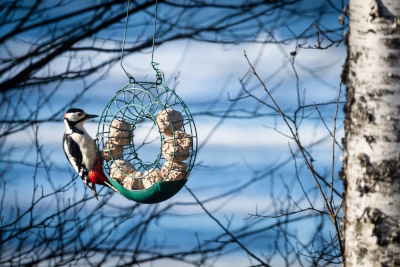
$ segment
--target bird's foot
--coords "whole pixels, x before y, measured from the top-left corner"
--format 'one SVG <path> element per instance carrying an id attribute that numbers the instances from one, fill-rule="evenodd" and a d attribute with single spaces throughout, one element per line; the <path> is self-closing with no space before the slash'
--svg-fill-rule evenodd
<path id="1" fill-rule="evenodd" d="M 119 191 L 109 183 L 105 181 L 104 184 L 108 187 L 115 191 L 115 192 L 119 193 Z"/>

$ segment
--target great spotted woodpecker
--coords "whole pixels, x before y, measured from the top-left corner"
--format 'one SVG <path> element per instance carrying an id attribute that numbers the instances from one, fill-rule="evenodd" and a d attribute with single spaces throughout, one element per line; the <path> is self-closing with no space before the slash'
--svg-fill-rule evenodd
<path id="1" fill-rule="evenodd" d="M 91 189 L 96 199 L 98 199 L 95 184 L 99 184 L 107 186 L 115 190 L 108 182 L 107 178 L 103 171 L 102 164 L 94 141 L 84 129 L 83 125 L 86 120 L 97 117 L 97 115 L 90 115 L 81 109 L 73 108 L 65 112 L 64 116 L 64 120 L 66 128 L 63 139 L 63 148 L 66 156 L 70 163 L 86 185 Z"/>

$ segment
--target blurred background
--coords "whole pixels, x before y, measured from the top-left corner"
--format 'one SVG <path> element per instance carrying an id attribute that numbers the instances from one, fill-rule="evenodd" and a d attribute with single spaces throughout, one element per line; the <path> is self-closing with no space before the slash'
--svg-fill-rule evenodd
<path id="1" fill-rule="evenodd" d="M 119 63 L 126 20 L 127 1 L 80 1 L 76 0 L 40 1 L 12 1 L 2 0 L 0 12 L 0 89 L 1 93 L 0 120 L 0 205 L 0 266 L 247 266 L 340 266 L 341 258 L 333 226 L 317 187 L 286 124 L 261 84 L 251 71 L 244 52 L 274 98 L 293 129 L 327 196 L 331 194 L 336 206 L 340 205 L 343 188 L 339 175 L 345 87 L 341 92 L 338 102 L 342 66 L 346 56 L 344 37 L 347 28 L 346 1 L 321 0 L 231 1 L 158 1 L 157 26 L 155 36 L 154 60 L 164 72 L 167 85 L 181 97 L 192 113 L 197 129 L 199 146 L 196 162 L 186 185 L 198 200 L 185 188 L 172 198 L 159 204 L 140 204 L 130 201 L 108 189 L 98 186 L 99 202 L 95 199 L 69 164 L 62 149 L 62 137 L 65 130 L 63 115 L 68 108 L 80 107 L 90 114 L 101 115 L 108 101 L 129 81 Z M 155 1 L 130 1 L 124 60 L 125 69 L 138 81 L 154 81 L 156 76 L 151 64 Z M 99 121 L 93 120 L 85 124 L 88 133 L 95 137 Z M 338 104 L 335 156 L 332 155 L 335 111 Z M 150 148 L 141 151 L 143 157 L 152 157 L 151 143 Z"/>

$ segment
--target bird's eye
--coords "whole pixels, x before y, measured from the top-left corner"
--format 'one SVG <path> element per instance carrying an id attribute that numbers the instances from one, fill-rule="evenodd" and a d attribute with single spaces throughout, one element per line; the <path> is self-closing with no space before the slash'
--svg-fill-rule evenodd
<path id="1" fill-rule="evenodd" d="M 77 115 L 80 116 L 83 114 L 80 112 L 78 112 Z"/>

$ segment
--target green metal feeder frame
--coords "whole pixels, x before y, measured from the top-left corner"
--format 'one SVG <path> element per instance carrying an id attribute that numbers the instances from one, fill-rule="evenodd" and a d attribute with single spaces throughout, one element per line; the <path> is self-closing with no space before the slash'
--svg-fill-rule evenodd
<path id="1" fill-rule="evenodd" d="M 157 82 L 137 82 L 133 79 L 124 87 L 116 93 L 106 106 L 101 116 L 98 126 L 98 132 L 96 142 L 101 157 L 101 151 L 108 151 L 111 159 L 107 162 L 103 159 L 103 168 L 111 185 L 115 187 L 118 192 L 126 198 L 141 203 L 157 203 L 169 199 L 179 191 L 185 184 L 195 161 L 197 148 L 197 133 L 191 113 L 180 97 L 163 83 L 163 75 L 157 75 Z M 138 154 L 137 149 L 141 144 L 135 144 L 135 137 L 141 128 L 136 126 L 146 120 L 150 120 L 154 123 L 153 127 L 158 129 L 160 144 L 160 149 L 157 157 L 149 162 L 141 159 Z M 185 177 L 178 180 L 171 180 L 171 174 L 174 170 L 172 162 L 178 162 L 175 152 L 177 147 L 177 141 L 175 133 L 177 133 L 176 122 L 172 116 L 166 111 L 171 109 L 180 113 L 183 119 L 179 131 L 184 132 L 191 141 L 191 145 L 186 158 L 180 166 L 185 166 L 185 170 L 180 170 Z M 123 153 L 116 158 L 113 157 L 111 144 L 114 138 L 110 138 L 111 126 L 116 119 L 130 125 L 129 141 L 123 145 Z M 117 165 L 118 171 L 140 186 L 135 191 L 126 188 L 114 178 L 110 170 L 113 164 Z M 168 115 L 167 126 L 172 128 L 172 134 L 166 135 L 157 122 L 157 116 L 163 112 Z M 167 138 L 173 145 L 173 153 L 168 155 L 168 160 L 163 156 L 162 145 Z M 150 188 L 144 188 L 145 180 L 149 180 L 151 173 L 158 175 L 157 180 Z M 119 162 L 129 162 L 130 168 L 135 170 L 136 176 L 128 176 L 133 173 L 122 166 Z M 170 164 L 166 163 L 169 159 Z"/>

